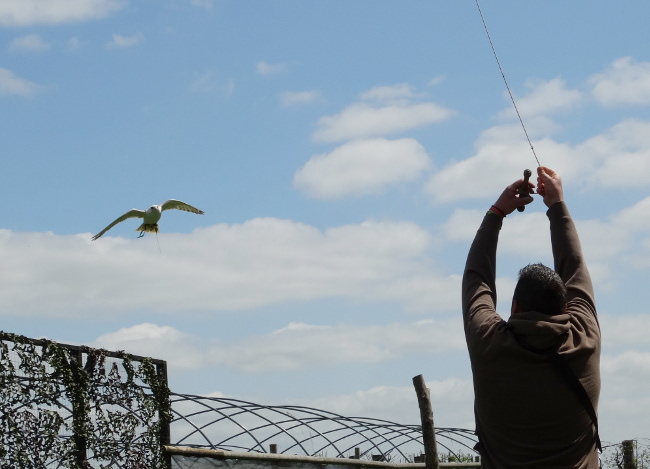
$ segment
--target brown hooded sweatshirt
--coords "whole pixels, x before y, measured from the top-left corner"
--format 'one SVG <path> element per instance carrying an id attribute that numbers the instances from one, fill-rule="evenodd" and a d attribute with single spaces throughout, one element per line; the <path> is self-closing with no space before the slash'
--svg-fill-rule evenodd
<path id="1" fill-rule="evenodd" d="M 479 441 L 477 448 L 481 454 L 483 468 L 547 468 L 598 469 L 598 455 L 595 448 L 594 427 L 584 407 L 547 358 L 520 347 L 513 334 L 521 335 L 534 348 L 545 349 L 561 341 L 559 353 L 580 380 L 596 410 L 600 391 L 600 330 L 595 307 L 592 283 L 583 258 L 578 234 L 565 204 L 559 201 L 548 209 L 555 269 L 567 286 L 567 306 L 565 314 L 552 316 L 533 311 L 516 313 L 505 322 L 495 311 L 496 303 L 495 272 L 498 235 L 504 219 L 496 214 L 486 214 L 469 251 L 462 284 L 462 302 L 465 333 L 473 374 L 476 428 Z"/>

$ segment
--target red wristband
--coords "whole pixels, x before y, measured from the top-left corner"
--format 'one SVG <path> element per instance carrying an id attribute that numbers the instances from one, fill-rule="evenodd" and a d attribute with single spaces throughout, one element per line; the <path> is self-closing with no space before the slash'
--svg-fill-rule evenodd
<path id="1" fill-rule="evenodd" d="M 506 214 L 500 209 L 494 205 L 493 204 L 490 208 L 490 209 L 492 212 L 505 218 L 506 216 Z"/>

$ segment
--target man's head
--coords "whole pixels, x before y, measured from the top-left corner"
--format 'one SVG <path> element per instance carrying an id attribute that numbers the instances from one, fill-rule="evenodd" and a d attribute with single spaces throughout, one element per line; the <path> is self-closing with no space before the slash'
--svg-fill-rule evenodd
<path id="1" fill-rule="evenodd" d="M 550 315 L 562 314 L 565 310 L 567 293 L 564 283 L 558 274 L 553 270 L 540 263 L 527 265 L 519 271 L 519 278 L 513 296 L 513 312 L 535 311 Z"/>

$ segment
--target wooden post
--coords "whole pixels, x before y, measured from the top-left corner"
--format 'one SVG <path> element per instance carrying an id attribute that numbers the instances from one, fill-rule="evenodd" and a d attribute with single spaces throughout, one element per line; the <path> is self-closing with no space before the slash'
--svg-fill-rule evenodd
<path id="1" fill-rule="evenodd" d="M 634 440 L 624 440 L 621 445 L 623 460 L 623 469 L 636 469 L 637 467 L 636 462 L 634 456 Z"/>
<path id="2" fill-rule="evenodd" d="M 160 428 L 159 439 L 163 457 L 167 468 L 172 468 L 172 459 L 171 454 L 169 454 L 164 450 L 165 446 L 171 445 L 170 421 L 159 412 L 158 417 L 162 424 Z M 158 377 L 164 384 L 164 388 L 168 391 L 168 386 L 167 361 L 159 361 L 155 366 Z"/>
<path id="3" fill-rule="evenodd" d="M 86 424 L 90 419 L 90 404 L 88 400 L 71 397 L 72 419 L 73 434 L 72 437 L 75 443 L 76 452 L 75 457 L 78 468 L 85 468 L 89 467 L 87 459 L 87 442 L 86 437 L 83 431 L 86 429 Z M 70 349 L 70 354 L 72 359 L 69 365 L 72 371 L 75 383 L 69 383 L 79 386 L 82 384 L 81 373 L 85 373 L 83 366 L 83 353 L 80 348 Z M 79 393 L 79 395 L 87 397 L 87 392 Z M 67 392 L 72 391 L 69 388 Z M 84 391 L 89 391 L 85 388 Z"/>
<path id="4" fill-rule="evenodd" d="M 413 378 L 413 382 L 417 395 L 422 425 L 423 442 L 425 451 L 425 465 L 426 469 L 439 469 L 438 453 L 436 441 L 432 407 L 430 400 L 430 393 L 421 374 Z"/>
<path id="5" fill-rule="evenodd" d="M 273 454 L 277 454 L 277 449 L 278 451 L 277 444 L 270 444 L 270 453 Z"/>

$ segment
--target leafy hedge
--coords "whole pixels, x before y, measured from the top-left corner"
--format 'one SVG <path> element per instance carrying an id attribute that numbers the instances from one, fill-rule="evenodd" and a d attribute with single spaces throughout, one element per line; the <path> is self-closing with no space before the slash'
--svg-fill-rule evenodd
<path id="1" fill-rule="evenodd" d="M 73 347 L 46 340 L 36 340 L 0 331 L 0 468 L 29 469 L 49 467 L 56 468 L 84 468 L 167 469 L 168 465 L 162 450 L 162 438 L 168 434 L 171 411 L 165 372 L 159 372 L 151 359 L 86 347 Z"/>

